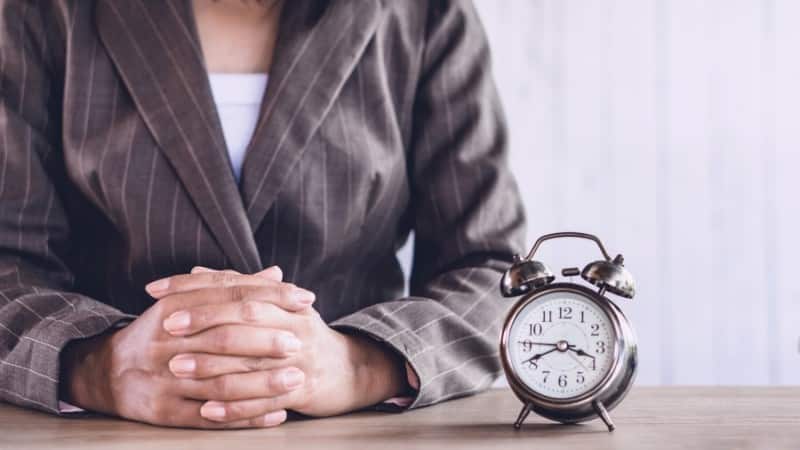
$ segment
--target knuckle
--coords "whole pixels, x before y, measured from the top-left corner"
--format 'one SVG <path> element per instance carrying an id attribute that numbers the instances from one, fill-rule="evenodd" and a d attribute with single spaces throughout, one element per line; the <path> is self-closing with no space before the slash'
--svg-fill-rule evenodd
<path id="1" fill-rule="evenodd" d="M 171 304 L 169 297 L 164 298 L 154 303 L 150 306 L 149 311 L 153 313 L 157 318 L 161 319 L 165 318 L 170 309 L 167 307 Z"/>
<path id="2" fill-rule="evenodd" d="M 257 428 L 262 427 L 265 425 L 265 421 L 263 417 L 255 417 L 247 420 L 247 422 L 248 426 Z"/>
<path id="3" fill-rule="evenodd" d="M 295 288 L 295 285 L 290 283 L 284 283 L 279 285 L 277 290 L 276 295 L 280 301 L 287 304 L 291 303 L 291 295 Z"/>
<path id="4" fill-rule="evenodd" d="M 155 423 L 165 425 L 169 425 L 172 417 L 171 411 L 165 403 L 160 402 L 156 402 L 150 406 L 150 412 L 151 420 Z"/>
<path id="5" fill-rule="evenodd" d="M 219 286 L 225 286 L 228 284 L 232 274 L 227 273 L 223 271 L 219 271 L 208 274 L 212 284 Z"/>
<path id="6" fill-rule="evenodd" d="M 218 328 L 214 341 L 215 345 L 218 350 L 223 353 L 228 353 L 233 350 L 235 345 L 236 335 L 230 332 L 228 328 Z"/>
<path id="7" fill-rule="evenodd" d="M 274 352 L 281 353 L 285 353 L 286 342 L 294 337 L 290 333 L 281 331 L 275 332 L 270 336 L 269 348 Z"/>
<path id="8" fill-rule="evenodd" d="M 252 300 L 242 302 L 240 307 L 242 320 L 246 322 L 258 322 L 261 316 L 261 312 L 262 310 L 260 302 Z"/>
<path id="9" fill-rule="evenodd" d="M 191 325 L 196 328 L 201 328 L 212 322 L 213 318 L 213 315 L 210 310 L 206 307 L 201 307 L 190 310 L 191 320 Z"/>
<path id="10" fill-rule="evenodd" d="M 231 402 L 226 404 L 225 409 L 226 407 L 226 416 L 233 420 L 247 416 L 247 412 L 245 407 L 239 402 Z"/>
<path id="11" fill-rule="evenodd" d="M 222 273 L 222 282 L 223 286 L 227 287 L 235 285 L 235 273 L 226 271 Z"/>
<path id="12" fill-rule="evenodd" d="M 280 397 L 269 397 L 264 400 L 264 402 L 263 409 L 269 411 L 280 409 L 281 405 L 280 404 Z"/>
<path id="13" fill-rule="evenodd" d="M 250 371 L 256 371 L 265 370 L 267 367 L 267 362 L 264 358 L 252 357 L 247 358 L 243 358 L 242 362 L 245 368 Z"/>
<path id="14" fill-rule="evenodd" d="M 165 352 L 164 343 L 160 341 L 155 341 L 150 343 L 150 345 L 142 346 L 140 350 L 145 361 L 152 362 L 161 360 L 162 356 Z"/>
<path id="15" fill-rule="evenodd" d="M 230 382 L 230 378 L 226 376 L 220 376 L 213 379 L 211 383 L 212 394 L 215 396 L 215 399 L 225 399 L 230 397 L 231 393 L 232 386 Z"/>
<path id="16" fill-rule="evenodd" d="M 265 375 L 265 388 L 269 394 L 274 394 L 283 391 L 283 381 L 281 376 L 271 372 L 266 374 Z"/>
<path id="17" fill-rule="evenodd" d="M 208 376 L 217 372 L 216 364 L 214 362 L 215 358 L 209 357 L 204 354 L 197 354 L 193 356 L 195 361 L 196 366 L 194 371 L 195 375 L 201 377 Z"/>
<path id="18" fill-rule="evenodd" d="M 248 293 L 246 288 L 240 285 L 229 285 L 227 288 L 230 300 L 234 302 L 238 302 L 244 300 Z"/>

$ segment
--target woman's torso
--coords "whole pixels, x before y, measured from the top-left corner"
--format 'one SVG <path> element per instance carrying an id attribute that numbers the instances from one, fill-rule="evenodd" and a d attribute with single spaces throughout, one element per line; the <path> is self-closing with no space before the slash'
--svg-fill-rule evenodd
<path id="1" fill-rule="evenodd" d="M 61 190 L 71 225 L 69 265 L 75 269 L 78 289 L 128 312 L 141 312 L 152 302 L 140 287 L 152 279 L 187 271 L 196 264 L 251 272 L 276 263 L 283 268 L 286 279 L 317 292 L 320 311 L 328 321 L 380 300 L 400 296 L 404 279 L 394 252 L 408 235 L 411 224 L 408 142 L 411 137 L 414 92 L 425 19 L 414 7 L 382 10 L 340 1 L 320 13 L 313 2 L 292 2 L 285 14 L 292 27 L 281 36 L 271 71 L 265 111 L 267 120 L 259 123 L 245 161 L 238 189 L 228 166 L 207 79 L 202 67 L 194 25 L 184 2 L 100 2 L 61 2 L 47 21 L 61 22 L 49 41 L 56 66 L 52 97 L 62 124 L 58 139 L 63 162 L 55 160 L 50 168 Z"/>

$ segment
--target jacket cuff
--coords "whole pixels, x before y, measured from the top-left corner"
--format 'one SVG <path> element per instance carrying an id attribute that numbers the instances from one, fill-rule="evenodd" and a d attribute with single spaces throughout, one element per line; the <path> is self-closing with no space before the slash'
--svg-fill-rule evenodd
<path id="1" fill-rule="evenodd" d="M 394 350 L 405 360 L 406 374 L 408 384 L 413 390 L 408 397 L 404 396 L 389 399 L 380 404 L 389 408 L 378 408 L 396 412 L 399 409 L 411 409 L 423 402 L 427 401 L 420 394 L 425 379 L 424 362 L 413 357 L 420 354 L 424 348 L 421 342 L 409 333 L 399 332 L 391 328 L 384 323 L 375 319 L 366 310 L 357 312 L 334 321 L 329 326 L 334 329 L 359 333 L 370 337 Z"/>
<path id="2" fill-rule="evenodd" d="M 25 334 L 25 339 L 19 342 L 32 347 L 27 352 L 28 357 L 23 360 L 13 361 L 14 368 L 20 373 L 0 381 L 0 389 L 7 400 L 19 405 L 58 414 L 62 413 L 59 394 L 61 375 L 61 353 L 68 343 L 73 340 L 87 338 L 98 335 L 122 322 L 131 320 L 133 317 L 119 312 L 93 310 L 89 311 L 79 309 L 69 314 L 57 314 L 45 317 Z M 17 352 L 21 354 L 23 349 L 18 348 Z"/>

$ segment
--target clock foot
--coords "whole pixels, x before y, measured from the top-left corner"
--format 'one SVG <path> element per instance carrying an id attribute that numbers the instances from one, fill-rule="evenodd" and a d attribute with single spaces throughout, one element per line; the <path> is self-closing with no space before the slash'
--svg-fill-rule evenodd
<path id="1" fill-rule="evenodd" d="M 615 430 L 615 426 L 611 419 L 609 414 L 602 402 L 594 401 L 593 405 L 597 413 L 601 419 L 606 425 L 610 433 Z"/>
<path id="2" fill-rule="evenodd" d="M 523 407 L 519 414 L 518 418 L 514 424 L 514 428 L 519 430 L 521 426 L 524 421 L 532 410 L 532 404 L 528 403 L 526 403 Z"/>

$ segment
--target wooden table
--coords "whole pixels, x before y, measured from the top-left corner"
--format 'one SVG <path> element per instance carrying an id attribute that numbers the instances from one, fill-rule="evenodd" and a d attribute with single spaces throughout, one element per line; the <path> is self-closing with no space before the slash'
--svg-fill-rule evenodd
<path id="1" fill-rule="evenodd" d="M 511 426 L 520 406 L 509 390 L 502 389 L 402 414 L 360 413 L 334 418 L 290 422 L 278 428 L 265 430 L 209 431 L 167 429 L 107 418 L 63 419 L 0 404 L 0 450 L 50 449 L 221 449 L 228 450 L 251 449 L 386 449 L 467 448 L 501 450 L 518 448 L 527 450 L 564 449 L 576 450 L 585 449 L 800 449 L 800 387 L 738 388 L 706 388 L 684 387 L 636 388 L 612 414 L 618 429 L 610 434 L 601 422 L 567 426 L 554 424 L 532 416 L 521 430 L 515 431 Z"/>

